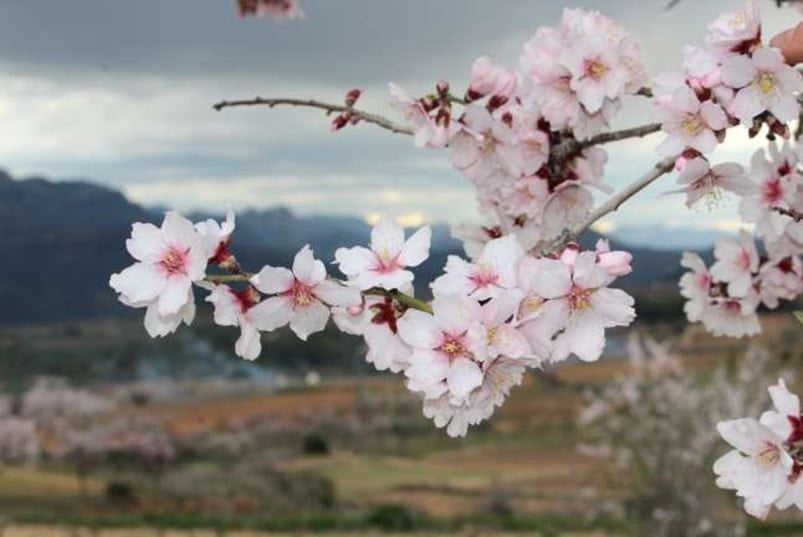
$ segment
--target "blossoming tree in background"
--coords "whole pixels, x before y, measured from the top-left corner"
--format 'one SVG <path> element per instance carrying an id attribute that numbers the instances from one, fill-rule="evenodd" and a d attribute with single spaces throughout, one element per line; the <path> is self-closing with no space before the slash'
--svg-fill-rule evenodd
<path id="1" fill-rule="evenodd" d="M 686 49 L 680 69 L 648 79 L 639 44 L 623 27 L 598 12 L 567 8 L 556 26 L 539 28 L 522 49 L 517 69 L 510 69 L 482 56 L 472 64 L 468 88 L 456 93 L 447 81 L 438 82 L 431 93 L 416 97 L 391 83 L 392 106 L 404 117 L 402 123 L 356 108 L 362 92 L 349 90 L 342 104 L 292 98 L 262 98 L 219 102 L 214 108 L 289 105 L 316 108 L 332 115 L 331 130 L 367 123 L 412 138 L 418 148 L 445 152 L 453 167 L 475 187 L 484 226 L 457 225 L 454 234 L 465 243 L 466 259 L 452 255 L 431 288 L 434 298 L 428 302 L 414 295 L 414 269 L 428 258 L 431 232 L 426 226 L 407 236 L 398 224 L 384 219 L 372 229 L 369 246 L 344 245 L 336 253 L 331 272 L 307 245 L 299 250 L 290 268 L 268 266 L 252 271 L 241 266 L 228 247 L 236 219 L 195 223 L 170 211 L 160 226 L 135 223 L 126 246 L 136 263 L 111 277 L 110 284 L 124 304 L 145 310 L 145 328 L 152 337 L 168 335 L 195 318 L 194 290 L 205 289 L 217 324 L 241 329 L 234 352 L 250 360 L 261 352 L 260 334 L 287 326 L 302 340 L 324 329 L 330 317 L 340 330 L 365 338 L 370 363 L 405 375 L 409 389 L 421 395 L 425 415 L 453 436 L 465 436 L 468 427 L 488 419 L 529 368 L 541 369 L 575 356 L 588 363 L 601 358 L 607 328 L 630 325 L 635 318 L 634 299 L 614 287 L 617 278 L 631 272 L 631 256 L 600 241 L 593 250 L 582 250 L 575 241 L 587 228 L 664 175 L 675 172 L 689 208 L 727 191 L 741 197 L 740 214 L 755 228 L 761 247 L 747 234 L 717 241 L 711 268 L 693 253 L 681 260 L 690 271 L 680 280 L 688 317 L 716 335 L 749 336 L 761 331 L 756 310 L 798 297 L 803 288 L 803 149 L 793 141 L 790 124 L 799 118 L 803 76 L 762 40 L 757 0 L 750 0 L 742 11 L 726 14 L 709 25 L 703 43 Z M 781 383 L 772 390 L 778 406 L 772 419 L 720 423 L 720 433 L 737 449 L 717 465 L 721 485 L 745 497 L 748 512 L 763 517 L 771 506 L 803 505 L 800 410 Z M 615 194 L 605 182 L 606 144 L 661 132 L 663 137 L 656 149 L 662 159 L 642 177 Z M 710 155 L 734 128 L 769 139 L 768 147 L 758 149 L 748 170 L 735 163 L 712 162 Z M 613 132 L 608 126 L 632 98 L 653 99 L 658 122 Z M 291 18 L 301 14 L 295 1 L 239 0 L 239 13 Z M 610 196 L 595 208 L 593 190 Z"/>

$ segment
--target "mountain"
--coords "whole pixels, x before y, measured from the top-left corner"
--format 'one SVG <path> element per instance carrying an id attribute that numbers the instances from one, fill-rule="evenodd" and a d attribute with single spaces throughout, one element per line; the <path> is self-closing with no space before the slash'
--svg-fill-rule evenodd
<path id="1" fill-rule="evenodd" d="M 131 263 L 124 246 L 132 221 L 160 222 L 161 214 L 128 201 L 119 191 L 87 182 L 67 181 L 52 182 L 40 177 L 18 180 L 0 171 L 0 280 L 0 324 L 44 323 L 70 320 L 133 315 L 130 310 L 121 306 L 108 286 L 108 276 Z M 340 246 L 367 243 L 370 228 L 361 219 L 350 217 L 320 216 L 301 217 L 284 208 L 247 211 L 239 214 L 232 247 L 243 265 L 255 270 L 265 264 L 288 264 L 297 250 L 304 244 L 310 244 L 320 259 L 331 260 L 335 249 Z M 680 252 L 633 248 L 636 271 L 622 281 L 624 286 L 639 287 L 678 280 Z M 420 290 L 440 272 L 448 255 L 461 252 L 460 244 L 450 237 L 446 226 L 436 224 L 433 228 L 433 245 L 431 258 L 417 271 Z M 582 242 L 592 244 L 599 236 L 588 234 Z M 196 219 L 216 216 L 197 212 L 190 217 Z"/>
<path id="2" fill-rule="evenodd" d="M 683 250 L 704 250 L 711 249 L 716 240 L 725 237 L 734 236 L 735 232 L 696 229 L 659 226 L 652 226 L 648 227 L 629 227 L 617 228 L 613 235 L 617 241 L 638 247 L 672 251 Z"/>

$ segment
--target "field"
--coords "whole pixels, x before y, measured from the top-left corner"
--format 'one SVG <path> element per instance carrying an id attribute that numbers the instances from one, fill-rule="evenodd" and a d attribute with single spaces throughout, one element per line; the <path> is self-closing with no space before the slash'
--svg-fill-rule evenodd
<path id="1" fill-rule="evenodd" d="M 293 387 L 271 391 L 195 385 L 192 397 L 158 400 L 117 410 L 161 422 L 177 440 L 192 446 L 198 435 L 237 425 L 240 429 L 268 423 L 276 427 L 259 445 L 260 459 L 283 476 L 310 475 L 332 483 L 335 496 L 333 510 L 319 517 L 305 508 L 286 508 L 280 514 L 262 513 L 259 502 L 245 493 L 234 499 L 235 509 L 214 517 L 195 506 L 178 510 L 163 492 L 171 482 L 169 473 L 148 478 L 104 466 L 79 481 L 67 465 L 47 464 L 36 467 L 8 467 L 0 473 L 0 515 L 24 524 L 7 527 L 0 537 L 87 535 L 89 530 L 68 530 L 42 524 L 65 521 L 80 527 L 88 523 L 109 527 L 92 534 L 111 537 L 223 535 L 196 530 L 177 531 L 210 524 L 226 535 L 257 536 L 249 528 L 298 533 L 308 529 L 346 530 L 441 528 L 480 536 L 490 520 L 503 530 L 532 531 L 546 535 L 610 535 L 628 531 L 628 524 L 609 520 L 600 506 L 613 505 L 628 496 L 628 476 L 614 472 L 610 462 L 580 453 L 583 436 L 575 421 L 584 400 L 583 391 L 597 387 L 628 369 L 627 361 L 611 356 L 595 364 L 568 364 L 542 375 L 530 375 L 488 425 L 475 429 L 466 439 L 451 440 L 420 417 L 418 405 L 408 397 L 399 378 L 388 376 L 325 379 L 320 385 Z M 675 351 L 691 370 L 707 370 L 724 359 L 742 356 L 742 344 L 711 339 L 693 326 L 678 335 Z M 797 328 L 790 316 L 782 314 L 764 318 L 769 331 L 764 343 L 793 356 L 800 356 L 800 340 L 790 340 Z M 109 504 L 109 482 L 136 483 L 136 502 L 123 505 Z M 228 478 L 228 467 L 237 468 L 256 459 L 249 455 L 216 459 L 212 481 Z M 309 453 L 287 438 L 304 438 L 310 429 L 326 438 L 326 453 Z M 128 525 L 158 524 L 175 530 L 112 529 Z M 389 412 L 396 421 L 381 430 L 369 426 Z M 728 517 L 737 515 L 732 502 L 722 502 Z M 672 327 L 652 326 L 652 333 L 671 333 Z M 187 464 L 209 472 L 209 461 Z M 272 494 L 285 495 L 284 485 L 278 485 Z M 390 516 L 389 528 L 381 518 Z"/>

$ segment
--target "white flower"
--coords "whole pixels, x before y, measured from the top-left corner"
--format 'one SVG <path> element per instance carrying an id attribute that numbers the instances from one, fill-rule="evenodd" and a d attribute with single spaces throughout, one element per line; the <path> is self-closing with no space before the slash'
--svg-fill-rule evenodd
<path id="1" fill-rule="evenodd" d="M 535 292 L 545 300 L 533 322 L 545 334 L 550 334 L 553 340 L 551 358 L 553 362 L 565 360 L 570 354 L 574 354 L 584 361 L 596 361 L 601 356 L 605 341 L 605 328 L 629 325 L 635 318 L 633 298 L 620 290 L 607 288 L 612 278 L 605 269 L 596 264 L 596 252 L 584 252 L 578 255 L 572 267 L 559 260 L 545 259 L 538 260 L 538 278 L 534 281 Z"/>
<path id="2" fill-rule="evenodd" d="M 362 290 L 366 290 L 373 287 L 379 287 L 389 290 L 398 289 L 414 280 L 414 274 L 404 268 L 418 266 L 428 258 L 431 240 L 431 230 L 428 226 L 420 229 L 405 241 L 404 230 L 399 224 L 387 219 L 382 219 L 373 228 L 371 234 L 371 250 L 363 247 L 339 248 L 335 253 L 335 257 L 341 271 L 349 277 L 348 283 Z"/>
<path id="3" fill-rule="evenodd" d="M 589 113 L 595 113 L 600 111 L 606 99 L 617 99 L 624 95 L 629 75 L 627 68 L 621 63 L 618 53 L 602 34 L 590 34 L 574 43 L 564 51 L 560 58 L 560 63 L 570 71 L 571 75 L 570 86 L 576 93 L 580 102 Z"/>
<path id="4" fill-rule="evenodd" d="M 737 495 L 745 498 L 745 509 L 749 514 L 761 518 L 766 517 L 770 507 L 784 495 L 788 487 L 788 478 L 795 463 L 784 447 L 783 440 L 769 428 L 753 419 L 745 418 L 720 422 L 716 425 L 719 433 L 734 449 L 716 461 L 714 465 L 714 471 L 718 476 L 717 485 L 722 488 L 735 490 Z"/>
<path id="5" fill-rule="evenodd" d="M 151 224 L 135 223 L 132 227 L 132 235 L 125 243 L 129 253 L 137 260 L 135 264 L 110 277 L 110 285 L 119 295 L 119 300 L 130 307 L 147 308 L 145 325 L 151 335 L 164 335 L 175 330 L 182 320 L 191 322 L 195 310 L 191 291 L 193 282 L 198 282 L 205 277 L 207 258 L 200 235 L 196 231 L 191 222 L 174 212 L 167 212 L 160 229 Z"/>
<path id="6" fill-rule="evenodd" d="M 517 263 L 524 255 L 524 251 L 514 236 L 506 236 L 487 243 L 478 259 L 472 264 L 456 256 L 448 256 L 445 273 L 434 281 L 431 286 L 435 294 L 457 294 L 471 297 L 477 300 L 483 300 L 497 296 L 503 291 L 515 288 Z"/>
<path id="7" fill-rule="evenodd" d="M 723 163 L 711 167 L 706 159 L 699 157 L 686 162 L 678 178 L 677 183 L 684 186 L 676 192 L 686 193 L 686 207 L 692 207 L 704 197 L 715 201 L 720 198 L 722 190 L 734 193 L 740 196 L 755 194 L 757 190 L 753 182 L 748 179 L 742 166 L 734 163 Z"/>
<path id="8" fill-rule="evenodd" d="M 208 219 L 203 222 L 196 223 L 195 228 L 201 237 L 203 244 L 204 250 L 210 262 L 220 263 L 226 260 L 229 255 L 226 249 L 230 241 L 231 236 L 235 229 L 235 214 L 230 208 L 227 212 L 225 222 L 219 223 L 213 219 Z"/>
<path id="9" fill-rule="evenodd" d="M 747 232 L 741 231 L 739 238 L 721 238 L 716 241 L 714 251 L 716 261 L 711 268 L 711 274 L 714 279 L 728 284 L 728 294 L 732 297 L 745 297 L 753 286 L 753 275 L 758 272 L 759 262 L 759 256 L 753 239 Z"/>
<path id="10" fill-rule="evenodd" d="M 378 371 L 389 370 L 394 373 L 402 372 L 408 365 L 411 348 L 398 336 L 398 322 L 406 313 L 403 308 L 399 308 L 391 297 L 366 296 L 364 305 L 333 309 L 333 319 L 340 330 L 346 333 L 363 337 L 367 347 L 366 361 L 374 365 Z M 412 286 L 406 286 L 400 290 L 408 294 L 412 294 Z"/>
<path id="11" fill-rule="evenodd" d="M 728 127 L 728 121 L 725 113 L 720 106 L 710 101 L 701 102 L 694 91 L 684 84 L 674 92 L 670 101 L 659 107 L 659 117 L 662 123 L 662 128 L 668 135 L 658 148 L 661 153 L 668 156 L 678 155 L 688 147 L 695 149 L 702 153 L 708 153 L 714 150 L 719 143 L 715 132 L 723 130 Z"/>
<path id="12" fill-rule="evenodd" d="M 689 300 L 684 307 L 688 320 L 692 322 L 700 322 L 704 313 L 710 302 L 710 294 L 713 278 L 701 257 L 697 253 L 684 252 L 682 258 L 681 265 L 691 271 L 684 274 L 680 280 L 680 291 L 682 296 Z"/>
<path id="13" fill-rule="evenodd" d="M 466 401 L 460 404 L 454 404 L 446 395 L 436 398 L 424 399 L 423 414 L 428 418 L 433 419 L 437 427 L 446 427 L 447 434 L 451 437 L 462 437 L 466 435 L 469 425 L 476 425 L 489 418 L 493 413 L 496 407 L 501 406 L 512 388 L 521 383 L 526 367 L 519 361 L 503 357 L 492 361 L 485 368 L 482 386 L 473 391 Z"/>
<path id="14" fill-rule="evenodd" d="M 760 37 L 760 10 L 757 0 L 748 0 L 744 8 L 737 12 L 724 14 L 708 25 L 708 33 L 705 41 L 710 45 L 729 52 L 748 52 L 740 50 L 745 46 L 758 41 Z"/>
<path id="15" fill-rule="evenodd" d="M 344 307 L 361 304 L 360 291 L 327 279 L 326 269 L 321 261 L 314 259 L 312 250 L 307 244 L 296 254 L 291 271 L 285 268 L 266 266 L 257 274 L 251 278 L 251 282 L 260 292 L 271 295 L 277 295 L 266 299 L 253 308 L 258 319 L 257 328 L 264 331 L 271 331 L 288 324 L 293 332 L 302 340 L 306 340 L 308 336 L 324 329 L 330 315 L 329 306 L 340 306 Z"/>
<path id="16" fill-rule="evenodd" d="M 398 321 L 399 336 L 414 349 L 409 359 L 410 365 L 405 372 L 410 390 L 423 393 L 427 399 L 438 398 L 446 394 L 451 403 L 459 405 L 465 402 L 470 393 L 483 383 L 482 363 L 487 359 L 487 332 L 481 323 L 481 309 L 478 303 L 469 298 L 453 295 L 436 297 L 432 303 L 433 315 L 416 310 L 410 310 Z"/>
<path id="17" fill-rule="evenodd" d="M 755 51 L 751 57 L 740 55 L 731 56 L 724 61 L 722 69 L 722 79 L 724 84 L 738 91 L 728 111 L 745 125 L 752 126 L 753 118 L 766 111 L 770 112 L 780 121 L 786 123 L 798 118 L 800 108 L 794 93 L 803 91 L 803 76 L 794 68 L 786 64 L 780 52 L 775 49 L 764 47 Z"/>
<path id="18" fill-rule="evenodd" d="M 235 352 L 238 356 L 250 360 L 254 360 L 259 357 L 261 350 L 260 334 L 257 328 L 264 322 L 260 315 L 266 314 L 263 309 L 254 307 L 259 303 L 259 295 L 251 286 L 241 291 L 236 291 L 225 285 L 213 285 L 208 287 L 211 292 L 205 300 L 214 305 L 214 322 L 220 326 L 231 326 L 240 327 L 241 333 L 235 344 Z"/>
<path id="19" fill-rule="evenodd" d="M 761 332 L 761 327 L 756 310 L 759 301 L 755 292 L 751 292 L 746 297 L 738 298 L 713 298 L 704 306 L 699 319 L 711 334 L 718 337 L 722 336 L 738 338 L 755 336 Z"/>

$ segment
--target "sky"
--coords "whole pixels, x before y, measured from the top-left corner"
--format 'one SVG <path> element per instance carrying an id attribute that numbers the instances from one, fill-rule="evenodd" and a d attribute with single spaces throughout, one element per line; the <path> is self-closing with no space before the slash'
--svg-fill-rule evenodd
<path id="1" fill-rule="evenodd" d="M 409 224 L 478 219 L 472 188 L 449 164 L 446 152 L 416 149 L 409 139 L 364 124 L 331 134 L 327 117 L 315 110 L 251 108 L 215 112 L 210 105 L 222 99 L 274 96 L 308 97 L 340 103 L 346 90 L 358 86 L 364 93 L 360 106 L 392 117 L 386 83 L 393 81 L 417 95 L 429 91 L 438 80 L 448 79 L 456 89 L 465 86 L 472 61 L 485 54 L 499 63 L 515 67 L 521 47 L 540 25 L 555 25 L 564 7 L 596 8 L 620 22 L 641 41 L 650 75 L 679 69 L 683 45 L 701 42 L 706 24 L 721 13 L 741 7 L 741 0 L 684 0 L 672 11 L 664 11 L 666 0 L 577 0 L 570 3 L 554 0 L 403 0 L 301 0 L 306 18 L 278 23 L 267 19 L 238 19 L 233 0 L 139 0 L 135 2 L 100 0 L 0 0 L 0 123 L 4 133 L 0 148 L 0 166 L 16 176 L 44 175 L 55 180 L 82 179 L 112 186 L 141 204 L 222 212 L 228 204 L 240 209 L 286 206 L 301 214 L 391 215 Z M 601 224 L 603 229 L 654 227 L 732 229 L 739 223 L 735 200 L 725 200 L 715 209 L 686 210 L 682 197 L 661 195 L 673 187 L 674 179 L 667 176 Z M 610 145 L 606 182 L 617 189 L 637 178 L 660 158 L 655 151 L 661 135 Z M 764 0 L 764 30 L 769 36 L 799 20 L 800 12 Z M 731 135 L 713 159 L 747 163 L 758 142 Z M 651 122 L 650 103 L 630 97 L 616 125 L 623 127 Z"/>

